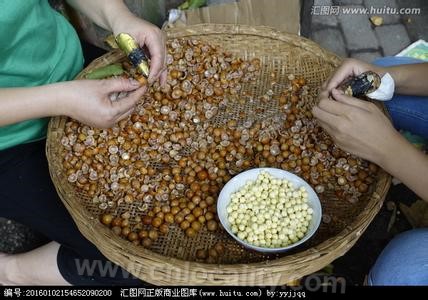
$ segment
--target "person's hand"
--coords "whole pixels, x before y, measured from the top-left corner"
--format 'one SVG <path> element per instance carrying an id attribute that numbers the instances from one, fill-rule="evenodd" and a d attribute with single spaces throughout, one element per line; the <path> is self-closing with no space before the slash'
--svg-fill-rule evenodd
<path id="1" fill-rule="evenodd" d="M 327 90 L 323 91 L 320 95 L 320 101 L 318 105 L 314 107 L 312 111 L 314 116 L 318 119 L 319 124 L 330 134 L 334 141 L 340 148 L 363 158 L 379 164 L 382 160 L 386 152 L 391 150 L 399 137 L 399 133 L 394 128 L 389 120 L 375 104 L 344 95 L 342 91 L 333 88 L 331 95 L 335 100 L 329 99 L 329 94 Z"/>
<path id="2" fill-rule="evenodd" d="M 147 90 L 146 86 L 141 87 L 137 81 L 132 79 L 116 78 L 117 79 L 93 80 L 80 80 L 64 83 L 64 96 L 62 102 L 62 114 L 69 116 L 85 124 L 99 128 L 110 128 L 119 121 L 129 116 L 133 111 L 137 103 L 141 97 Z M 127 96 L 116 101 L 111 101 L 109 96 L 112 92 L 130 92 Z"/>
<path id="3" fill-rule="evenodd" d="M 166 45 L 164 33 L 156 26 L 137 17 L 131 14 L 127 14 L 126 16 L 116 19 L 113 30 L 115 36 L 120 33 L 127 33 L 134 37 L 141 47 L 146 46 L 150 54 L 150 72 L 148 80 L 150 84 L 159 78 L 162 85 L 166 83 L 167 72 L 166 71 Z"/>
<path id="4" fill-rule="evenodd" d="M 352 76 L 357 76 L 364 72 L 369 71 L 373 71 L 378 74 L 382 77 L 386 73 L 385 69 L 377 66 L 373 65 L 354 59 L 346 59 L 340 67 L 334 72 L 332 76 L 326 80 L 322 86 L 322 91 L 328 91 L 330 94 L 332 90 L 336 88 L 345 80 Z"/>

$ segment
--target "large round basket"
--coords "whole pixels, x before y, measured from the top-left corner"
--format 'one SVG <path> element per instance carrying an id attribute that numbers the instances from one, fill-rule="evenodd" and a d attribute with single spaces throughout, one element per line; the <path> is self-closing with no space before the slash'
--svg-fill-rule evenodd
<path id="1" fill-rule="evenodd" d="M 368 226 L 380 209 L 390 184 L 390 176 L 381 170 L 377 174 L 376 180 L 370 187 L 369 192 L 356 203 L 351 204 L 339 199 L 334 195 L 323 195 L 322 199 L 323 213 L 329 217 L 329 223 L 323 223 L 314 237 L 297 251 L 274 256 L 267 256 L 245 250 L 223 232 L 211 233 L 203 229 L 196 238 L 188 238 L 179 230 L 172 229 L 167 235 L 160 238 L 150 250 L 135 245 L 116 235 L 99 221 L 100 210 L 87 196 L 77 191 L 67 180 L 62 168 L 61 140 L 68 117 L 55 117 L 50 122 L 46 149 L 51 175 L 59 195 L 83 235 L 95 245 L 109 259 L 144 281 L 159 285 L 274 285 L 285 284 L 317 271 L 345 253 L 352 247 Z M 256 95 L 262 95 L 271 83 L 271 76 L 276 76 L 278 82 L 285 81 L 289 74 L 305 77 L 313 93 L 308 97 L 309 107 L 314 104 L 320 85 L 340 63 L 340 59 L 307 39 L 262 27 L 205 24 L 180 28 L 170 29 L 167 33 L 168 39 L 179 38 L 199 39 L 218 45 L 223 49 L 243 58 L 259 57 L 262 63 L 262 71 L 256 86 L 243 86 L 243 91 L 250 92 Z M 195 251 L 201 246 L 208 247 L 221 240 L 225 246 L 225 255 L 216 264 L 200 263 L 195 258 Z M 83 77 L 88 71 L 124 59 L 120 52 L 112 52 L 94 61 L 78 77 Z M 132 207 L 125 208 L 132 211 Z"/>

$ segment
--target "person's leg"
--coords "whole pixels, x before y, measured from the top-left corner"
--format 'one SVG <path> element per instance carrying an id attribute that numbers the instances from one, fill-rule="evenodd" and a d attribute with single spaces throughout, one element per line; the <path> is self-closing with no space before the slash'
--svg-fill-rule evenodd
<path id="1" fill-rule="evenodd" d="M 405 130 L 422 137 L 428 139 L 428 94 L 426 97 L 396 94 L 390 101 L 386 101 L 384 102 L 391 116 L 394 125 L 396 129 Z M 408 64 L 423 63 L 424 61 L 412 58 L 404 57 L 385 57 L 375 60 L 373 63 L 380 66 L 390 66 Z"/>
<path id="2" fill-rule="evenodd" d="M 8 285 L 12 285 L 16 284 L 23 285 L 41 285 L 45 284 L 54 285 L 69 285 L 69 283 L 64 279 L 59 270 L 55 258 L 61 245 L 55 242 L 51 242 L 32 251 L 25 253 L 13 255 L 1 255 L 0 258 L 0 279 L 0 283 Z M 32 272 L 24 272 L 21 270 L 29 270 Z"/>
<path id="3" fill-rule="evenodd" d="M 97 248 L 82 236 L 74 222 L 59 198 L 51 181 L 44 151 L 45 141 L 15 147 L 11 149 L 0 151 L 0 216 L 15 220 L 36 230 L 62 245 L 59 249 L 49 248 L 39 249 L 30 252 L 24 257 L 37 259 L 37 254 L 43 255 L 48 260 L 44 263 L 57 267 L 63 278 L 58 281 L 66 279 L 70 284 L 141 284 L 141 281 L 134 279 L 126 272 L 121 269 L 109 274 L 101 274 L 97 268 L 88 273 L 79 269 L 78 263 L 85 261 L 89 262 L 96 261 L 102 264 L 111 263 L 99 252 Z M 44 278 L 37 272 L 44 272 L 43 268 L 37 269 L 27 269 L 19 270 L 39 278 Z M 17 258 L 19 256 L 3 256 L 0 263 Z M 54 284 L 58 282 L 46 282 Z"/>
<path id="4" fill-rule="evenodd" d="M 368 285 L 428 285 L 428 256 L 427 252 L 428 246 L 428 228 L 408 231 L 399 235 L 392 240 L 383 251 L 377 260 L 370 272 L 368 278 Z"/>

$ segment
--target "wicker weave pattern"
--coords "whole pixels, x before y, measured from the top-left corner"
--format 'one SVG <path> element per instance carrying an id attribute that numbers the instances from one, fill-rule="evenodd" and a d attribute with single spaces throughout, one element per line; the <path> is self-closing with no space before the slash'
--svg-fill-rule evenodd
<path id="1" fill-rule="evenodd" d="M 299 252 L 279 257 L 268 257 L 244 250 L 224 234 L 210 234 L 203 230 L 194 241 L 187 239 L 180 230 L 171 230 L 167 237 L 161 239 L 151 251 L 134 245 L 115 235 L 98 221 L 97 217 L 99 210 L 90 203 L 85 195 L 77 194 L 62 172 L 60 143 L 67 118 L 53 118 L 49 126 L 47 153 L 52 179 L 62 200 L 84 236 L 94 243 L 106 257 L 123 267 L 141 279 L 155 284 L 256 285 L 283 284 L 318 270 L 346 252 L 359 238 L 379 210 L 390 184 L 390 176 L 381 171 L 368 197 L 353 205 L 340 201 L 333 195 L 324 195 L 322 200 L 323 210 L 330 215 L 332 220 L 329 224 L 323 224 L 315 237 Z M 243 91 L 250 91 L 254 96 L 261 95 L 270 87 L 271 77 L 274 73 L 277 83 L 273 91 L 281 91 L 281 83 L 286 82 L 288 74 L 301 75 L 308 80 L 312 92 L 305 98 L 309 110 L 316 101 L 317 89 L 340 62 L 336 56 L 320 48 L 312 42 L 300 37 L 275 31 L 269 28 L 228 25 L 217 25 L 209 24 L 169 30 L 167 38 L 192 38 L 204 40 L 216 44 L 242 58 L 259 57 L 263 66 L 262 75 L 256 85 L 243 86 Z M 221 259 L 221 265 L 194 263 L 194 253 L 197 247 L 210 245 L 221 239 L 226 243 L 226 255 Z M 123 59 L 123 55 L 118 52 L 111 52 L 93 62 L 80 76 L 92 69 Z M 220 125 L 224 119 L 220 117 L 217 121 Z"/>

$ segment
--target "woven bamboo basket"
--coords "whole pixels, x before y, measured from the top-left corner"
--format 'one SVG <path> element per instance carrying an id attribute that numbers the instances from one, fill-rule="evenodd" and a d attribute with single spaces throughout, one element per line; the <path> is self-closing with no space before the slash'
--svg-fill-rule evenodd
<path id="1" fill-rule="evenodd" d="M 179 230 L 172 230 L 149 250 L 131 243 L 117 236 L 109 229 L 101 224 L 98 218 L 100 211 L 86 195 L 77 192 L 67 180 L 61 165 L 61 145 L 60 141 L 64 134 L 64 128 L 68 118 L 64 117 L 55 117 L 50 122 L 46 150 L 52 179 L 60 197 L 73 218 L 82 234 L 96 246 L 109 259 L 143 280 L 153 284 L 164 285 L 277 285 L 287 283 L 319 270 L 348 251 L 355 243 L 368 226 L 380 209 L 390 185 L 390 176 L 380 169 L 369 193 L 355 204 L 345 203 L 334 195 L 323 195 L 322 202 L 323 212 L 331 217 L 331 222 L 322 224 L 315 236 L 300 249 L 290 253 L 272 256 L 267 256 L 245 250 L 223 232 L 213 233 L 202 230 L 196 238 L 189 239 Z M 243 91 L 247 90 L 256 95 L 260 95 L 268 88 L 270 74 L 275 73 L 279 83 L 287 78 L 288 74 L 300 75 L 306 78 L 312 92 L 307 99 L 311 107 L 315 102 L 317 93 L 321 84 L 341 62 L 339 58 L 310 41 L 301 37 L 276 31 L 269 28 L 229 25 L 206 24 L 168 30 L 167 38 L 187 38 L 203 40 L 213 44 L 220 45 L 223 49 L 243 58 L 257 57 L 261 59 L 263 67 L 257 86 L 243 86 Z M 201 246 L 211 246 L 218 241 L 222 241 L 225 245 L 226 253 L 217 264 L 211 264 L 195 262 L 195 250 Z M 110 52 L 91 63 L 78 77 L 82 78 L 89 70 L 125 59 L 120 52 Z"/>

